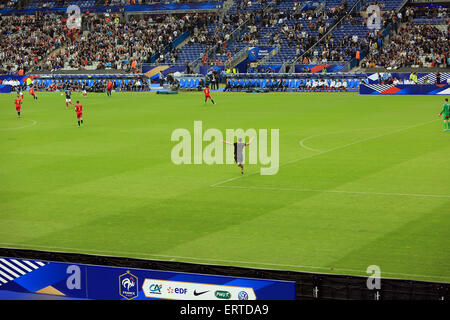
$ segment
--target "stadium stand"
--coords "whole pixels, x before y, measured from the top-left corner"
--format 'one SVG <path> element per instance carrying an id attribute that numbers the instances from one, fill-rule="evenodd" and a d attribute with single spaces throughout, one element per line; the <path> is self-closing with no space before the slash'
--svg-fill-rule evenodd
<path id="1" fill-rule="evenodd" d="M 62 29 L 60 22 L 61 16 L 37 14 L 38 15 L 16 16 L 4 16 L 0 17 L 0 33 L 1 31 L 0 45 L 1 49 L 0 54 L 0 67 L 4 72 L 15 73 L 22 69 L 28 71 L 46 56 L 55 50 L 73 39 L 73 33 L 67 30 Z"/>
<path id="2" fill-rule="evenodd" d="M 33 14 L 5 15 L 0 16 L 0 30 L 2 35 L 0 56 L 1 60 L 0 69 L 2 73 L 33 72 L 107 71 L 139 73 L 143 65 L 179 67 L 178 71 L 203 72 L 214 66 L 229 70 L 244 61 L 252 47 L 269 48 L 267 56 L 256 58 L 257 68 L 248 61 L 239 68 L 240 72 L 269 71 L 295 73 L 299 70 L 295 65 L 304 65 L 307 71 L 319 65 L 336 66 L 333 70 L 348 70 L 356 68 L 442 67 L 448 66 L 448 14 L 446 6 L 404 6 L 406 1 L 329 0 L 315 1 L 297 0 L 258 0 L 252 1 L 226 0 L 221 11 L 201 12 L 193 11 L 164 14 L 145 12 L 124 15 L 120 13 L 84 13 L 82 32 L 69 30 L 65 25 L 67 13 L 38 11 Z M 54 0 L 18 1 L 1 1 L 2 8 L 55 8 L 75 4 L 83 8 L 151 4 L 155 1 Z M 366 9 L 371 3 L 381 6 L 383 17 L 382 30 L 368 30 Z M 400 51 L 400 55 L 393 54 Z"/>
<path id="3" fill-rule="evenodd" d="M 402 11 L 397 13 L 393 18 L 397 20 L 400 24 L 396 24 L 389 35 L 389 41 L 385 41 L 382 46 L 377 46 L 371 47 L 367 56 L 362 62 L 363 66 L 369 69 L 374 68 L 383 68 L 389 70 L 412 67 L 415 68 L 432 67 L 431 68 L 448 66 L 449 62 L 448 40 L 449 28 L 448 7 L 418 7 L 406 6 Z"/>

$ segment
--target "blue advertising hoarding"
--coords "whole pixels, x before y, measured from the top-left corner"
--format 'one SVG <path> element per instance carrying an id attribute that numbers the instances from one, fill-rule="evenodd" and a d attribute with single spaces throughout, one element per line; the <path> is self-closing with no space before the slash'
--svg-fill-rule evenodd
<path id="1" fill-rule="evenodd" d="M 368 84 L 364 84 L 360 86 L 360 94 L 365 95 L 450 95 L 450 86 L 443 84 L 437 85 L 415 84 L 399 85 Z"/>
<path id="2" fill-rule="evenodd" d="M 0 297 L 4 298 L 6 293 L 16 296 L 20 294 L 21 299 L 25 299 L 23 293 L 32 296 L 39 294 L 52 295 L 56 297 L 76 299 L 109 300 L 153 300 L 157 299 L 174 300 L 296 300 L 295 282 L 264 279 L 258 279 L 235 277 L 152 270 L 56 262 L 0 257 Z"/>
<path id="3" fill-rule="evenodd" d="M 251 62 L 256 61 L 260 59 L 264 58 L 272 53 L 272 51 L 276 50 L 276 47 L 260 46 L 258 47 L 250 47 L 248 50 L 248 60 Z"/>

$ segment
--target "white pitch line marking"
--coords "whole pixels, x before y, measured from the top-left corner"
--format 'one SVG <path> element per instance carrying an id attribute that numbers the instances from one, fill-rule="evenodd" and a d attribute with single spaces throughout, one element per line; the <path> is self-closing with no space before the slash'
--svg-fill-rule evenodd
<path id="1" fill-rule="evenodd" d="M 347 272 L 360 273 L 367 275 L 366 270 L 362 270 L 330 267 L 310 266 L 306 266 L 286 264 L 269 263 L 263 262 L 232 260 L 208 258 L 201 258 L 158 254 L 154 254 L 135 252 L 128 252 L 99 250 L 62 247 L 44 246 L 23 244 L 5 243 L 0 243 L 1 246 L 5 245 L 9 247 L 20 245 L 29 248 L 35 248 L 51 250 L 55 252 L 59 250 L 69 251 L 73 253 L 88 252 L 99 255 L 106 254 L 109 256 L 112 254 L 116 255 L 124 253 L 127 258 L 131 254 L 136 256 L 145 257 L 160 257 L 166 259 L 173 259 L 173 261 L 179 260 L 189 260 L 202 262 L 206 264 L 223 263 L 246 265 L 255 265 L 291 268 L 302 270 L 300 269 L 315 269 L 330 270 L 342 272 Z M 397 275 L 398 276 L 412 277 L 433 278 L 450 279 L 450 276 L 437 276 L 416 274 L 398 273 L 382 271 L 383 274 Z"/>
<path id="2" fill-rule="evenodd" d="M 21 119 L 21 121 L 29 121 L 33 122 L 29 125 L 19 127 L 11 128 L 0 128 L 1 131 L 15 130 L 28 128 L 32 127 L 37 124 L 37 122 L 36 120 L 28 119 Z"/>
<path id="3" fill-rule="evenodd" d="M 422 123 L 402 128 L 383 134 L 378 135 L 362 139 L 340 146 L 335 147 L 324 151 L 319 152 L 315 154 L 302 157 L 280 164 L 279 168 L 280 167 L 292 164 L 304 160 L 308 159 L 328 153 L 334 151 L 338 150 L 360 143 L 372 140 L 393 134 L 399 132 L 413 128 L 422 126 L 436 121 L 440 119 L 435 119 L 428 121 Z M 259 173 L 259 171 L 255 171 L 246 175 L 242 175 L 222 181 L 220 181 L 214 184 L 210 185 L 210 187 L 216 187 L 225 183 L 239 179 L 245 177 L 251 176 Z"/>
<path id="4" fill-rule="evenodd" d="M 308 150 L 315 152 L 323 152 L 327 150 L 322 150 L 316 149 L 309 147 L 305 144 L 305 142 L 311 139 L 319 137 L 326 135 L 334 135 L 344 133 L 354 132 L 367 131 L 371 131 L 383 129 L 390 129 L 386 127 L 387 128 L 361 128 L 357 129 L 345 130 L 331 132 L 327 132 L 306 137 L 299 142 L 300 146 Z M 395 127 L 395 128 L 399 128 L 399 127 Z M 401 127 L 401 128 L 405 128 L 403 127 Z"/>
<path id="5" fill-rule="evenodd" d="M 282 188 L 277 187 L 257 186 L 215 186 L 220 188 L 251 189 L 257 190 L 280 191 L 307 192 L 322 193 L 341 193 L 346 194 L 369 195 L 395 196 L 416 197 L 423 197 L 446 198 L 450 198 L 450 195 L 423 194 L 399 193 L 377 192 L 352 191 L 342 190 L 331 190 L 309 189 L 288 188 L 280 187 Z"/>

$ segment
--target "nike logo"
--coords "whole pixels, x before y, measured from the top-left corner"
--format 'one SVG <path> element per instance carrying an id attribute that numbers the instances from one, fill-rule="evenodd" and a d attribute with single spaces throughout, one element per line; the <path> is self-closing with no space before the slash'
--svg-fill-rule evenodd
<path id="1" fill-rule="evenodd" d="M 206 293 L 210 291 L 208 289 L 207 291 L 197 292 L 195 289 L 193 293 L 195 295 L 193 296 L 198 296 Z"/>

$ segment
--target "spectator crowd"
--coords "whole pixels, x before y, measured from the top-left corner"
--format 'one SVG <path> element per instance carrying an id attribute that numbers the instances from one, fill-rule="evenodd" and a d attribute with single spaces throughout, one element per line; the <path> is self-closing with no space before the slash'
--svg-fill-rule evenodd
<path id="1" fill-rule="evenodd" d="M 448 42 L 449 26 L 442 27 L 429 24 L 416 24 L 408 22 L 403 25 L 399 26 L 397 32 L 392 34 L 390 41 L 388 41 L 380 47 L 372 48 L 365 60 L 368 68 L 380 67 L 388 69 L 395 69 L 409 67 L 446 67 L 450 64 Z"/>

